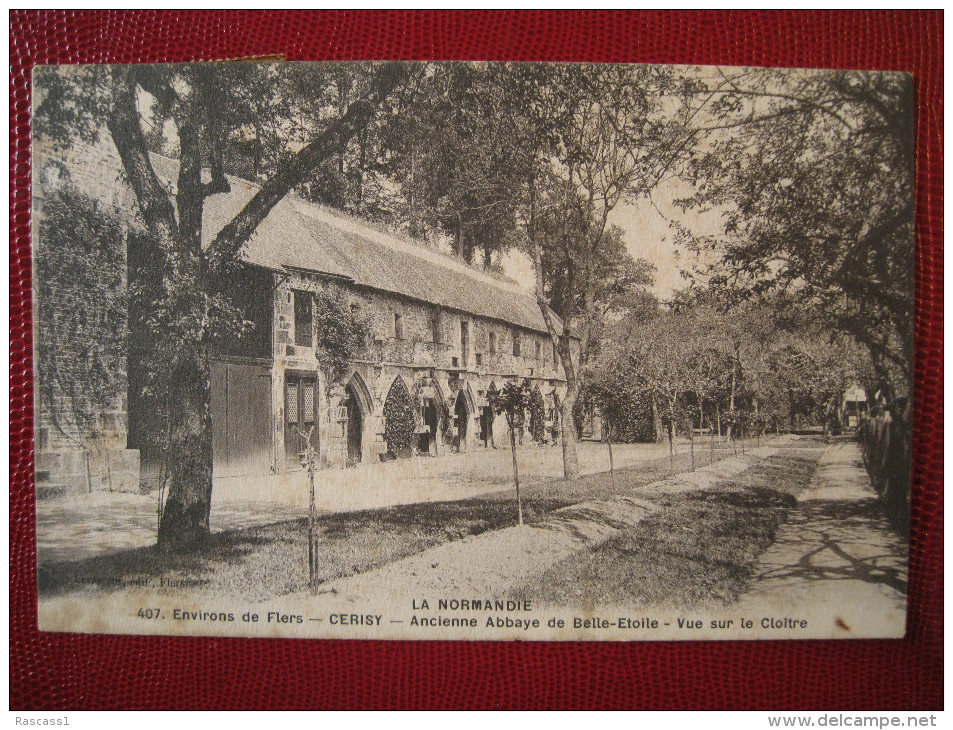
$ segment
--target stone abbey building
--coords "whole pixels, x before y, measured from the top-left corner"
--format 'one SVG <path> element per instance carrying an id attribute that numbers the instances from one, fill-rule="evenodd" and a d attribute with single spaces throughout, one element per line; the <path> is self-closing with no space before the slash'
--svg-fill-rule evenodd
<path id="1" fill-rule="evenodd" d="M 432 455 L 485 447 L 507 434 L 505 418 L 494 416 L 487 396 L 506 382 L 526 382 L 540 390 L 549 419 L 565 382 L 535 299 L 509 280 L 479 270 L 410 239 L 391 234 L 324 207 L 290 197 L 279 203 L 245 246 L 242 259 L 266 283 L 271 301 L 269 351 L 258 356 L 222 356 L 213 365 L 213 423 L 216 474 L 276 472 L 299 468 L 300 453 L 306 448 L 302 435 L 310 433 L 321 464 L 337 467 L 392 457 Z M 315 307 L 316 296 L 339 301 L 368 324 L 369 334 L 362 350 L 348 361 L 346 372 L 332 380 L 322 361 L 319 342 L 323 324 Z M 257 191 L 254 185 L 231 178 L 232 193 L 208 199 L 209 237 Z M 414 422 L 411 442 L 389 443 L 387 436 L 395 430 L 389 421 Z"/>
<path id="2" fill-rule="evenodd" d="M 243 248 L 244 274 L 257 334 L 216 357 L 212 365 L 212 401 L 214 476 L 272 475 L 300 468 L 308 434 L 320 465 L 332 468 L 385 460 L 474 450 L 509 441 L 505 418 L 493 414 L 489 398 L 507 382 L 526 382 L 541 395 L 549 425 L 564 389 L 564 379 L 535 299 L 509 279 L 476 269 L 413 240 L 387 232 L 336 211 L 288 196 L 273 209 Z M 100 429 L 71 440 L 53 439 L 49 403 L 37 396 L 37 481 L 83 483 L 90 489 L 107 488 L 100 476 L 111 463 L 124 463 L 122 488 L 128 488 L 140 453 L 145 473 L 154 457 L 139 425 L 150 416 L 137 397 L 136 363 L 118 365 L 114 376 L 124 386 L 103 407 L 103 422 L 109 423 L 107 444 Z M 323 323 L 318 302 L 335 301 L 366 327 L 366 338 L 341 367 L 331 368 L 321 347 Z M 254 184 L 230 177 L 231 192 L 208 197 L 202 239 L 209 240 L 258 191 Z M 72 180 L 82 190 L 96 199 L 124 198 L 123 210 L 131 209 L 131 195 L 115 193 L 106 174 L 81 174 L 88 166 L 69 165 Z M 176 162 L 156 156 L 153 163 L 161 179 L 175 180 Z M 38 320 L 37 337 L 55 336 Z"/>

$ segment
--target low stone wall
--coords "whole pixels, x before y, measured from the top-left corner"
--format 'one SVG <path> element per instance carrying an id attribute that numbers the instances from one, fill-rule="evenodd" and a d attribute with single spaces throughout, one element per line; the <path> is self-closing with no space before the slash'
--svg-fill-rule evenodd
<path id="1" fill-rule="evenodd" d="M 140 492 L 140 451 L 132 449 L 65 449 L 61 451 L 36 453 L 36 471 L 38 491 L 51 490 L 74 493 L 103 491 L 122 492 Z"/>

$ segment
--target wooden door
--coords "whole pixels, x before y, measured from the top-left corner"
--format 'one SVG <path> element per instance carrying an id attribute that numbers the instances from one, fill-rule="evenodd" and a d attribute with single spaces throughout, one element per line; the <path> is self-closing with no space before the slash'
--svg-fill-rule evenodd
<path id="1" fill-rule="evenodd" d="M 273 419 L 270 369 L 265 366 L 245 363 L 213 362 L 211 367 L 212 393 L 213 465 L 215 476 L 238 476 L 270 473 L 273 465 L 273 450 L 272 427 Z"/>
<path id="2" fill-rule="evenodd" d="M 318 378 L 314 375 L 303 375 L 287 374 L 285 378 L 285 440 L 286 460 L 289 465 L 300 465 L 300 454 L 307 449 L 307 436 L 310 432 L 310 440 L 317 454 L 319 445 L 317 424 L 318 404 Z"/>

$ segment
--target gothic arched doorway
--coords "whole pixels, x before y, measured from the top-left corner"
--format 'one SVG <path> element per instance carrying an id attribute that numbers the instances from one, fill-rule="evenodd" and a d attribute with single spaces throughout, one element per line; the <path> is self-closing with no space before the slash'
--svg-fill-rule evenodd
<path id="1" fill-rule="evenodd" d="M 422 401 L 422 420 L 424 425 L 428 427 L 427 432 L 419 434 L 418 445 L 418 452 L 424 454 L 437 455 L 437 440 L 439 421 L 439 412 L 434 398 L 425 397 Z"/>
<path id="2" fill-rule="evenodd" d="M 347 421 L 346 437 L 347 441 L 347 457 L 346 462 L 349 467 L 362 462 L 363 420 L 363 415 L 359 399 L 352 383 L 349 382 L 345 390 L 345 405 Z"/>
<path id="3" fill-rule="evenodd" d="M 480 410 L 480 438 L 485 448 L 492 446 L 495 448 L 493 429 L 495 415 L 494 410 L 494 405 L 499 393 L 494 382 L 492 382 L 486 392 L 486 404 Z"/>
<path id="4" fill-rule="evenodd" d="M 346 440 L 346 465 L 351 466 L 363 462 L 366 419 L 370 416 L 373 410 L 373 400 L 367 387 L 359 373 L 354 373 L 345 387 L 344 394 L 341 404 L 345 409 L 346 425 L 344 436 Z"/>

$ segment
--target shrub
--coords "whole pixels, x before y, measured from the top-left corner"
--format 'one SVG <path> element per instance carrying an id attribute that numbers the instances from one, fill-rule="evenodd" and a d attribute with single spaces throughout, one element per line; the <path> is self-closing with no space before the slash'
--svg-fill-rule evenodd
<path id="1" fill-rule="evenodd" d="M 406 458 L 411 455 L 414 441 L 415 427 L 414 405 L 409 392 L 402 378 L 398 377 L 391 387 L 384 404 L 384 415 L 385 423 L 384 436 L 389 451 L 399 458 Z"/>

